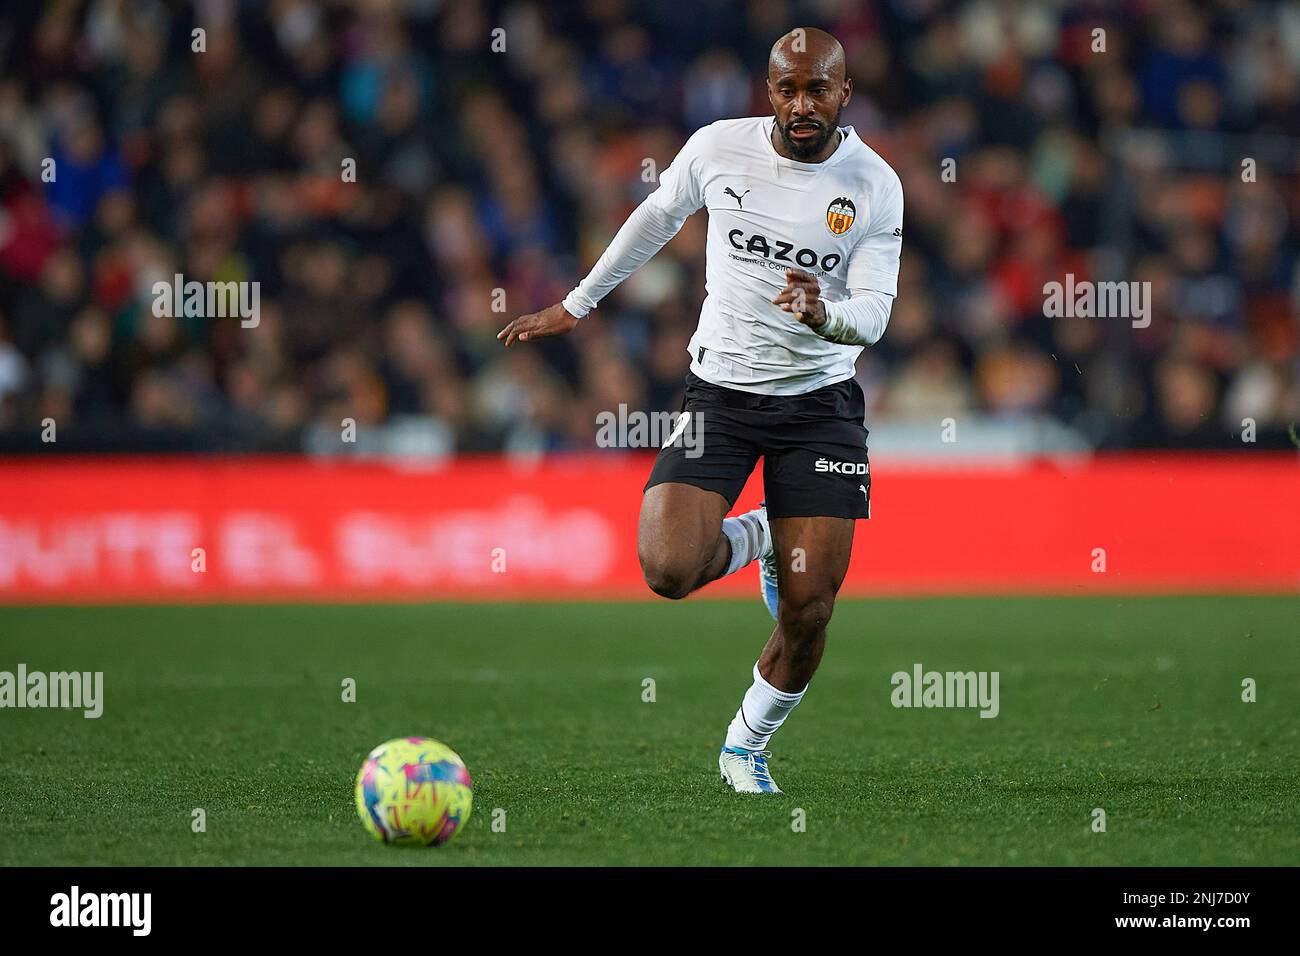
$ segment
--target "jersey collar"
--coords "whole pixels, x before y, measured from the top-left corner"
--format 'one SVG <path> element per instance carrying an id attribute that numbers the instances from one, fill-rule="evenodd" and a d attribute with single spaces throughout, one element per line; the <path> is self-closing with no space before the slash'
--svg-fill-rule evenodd
<path id="1" fill-rule="evenodd" d="M 767 149 L 773 159 L 780 164 L 788 167 L 813 171 L 831 166 L 843 160 L 852 150 L 852 144 L 860 142 L 852 126 L 837 127 L 842 135 L 837 148 L 827 159 L 819 163 L 808 163 L 787 158 L 778 153 L 772 143 L 771 137 L 776 121 L 774 116 L 768 118 L 768 121 L 760 126 Z"/>

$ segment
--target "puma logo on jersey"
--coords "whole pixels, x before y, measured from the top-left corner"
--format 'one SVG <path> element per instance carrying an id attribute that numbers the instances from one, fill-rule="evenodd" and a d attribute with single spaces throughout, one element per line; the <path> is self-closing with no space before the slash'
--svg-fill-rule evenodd
<path id="1" fill-rule="evenodd" d="M 864 475 L 869 474 L 869 465 L 865 462 L 832 461 L 823 457 L 816 460 L 815 465 L 815 472 L 850 475 Z"/>
<path id="2" fill-rule="evenodd" d="M 743 199 L 752 189 L 747 190 L 738 196 L 730 187 L 724 188 L 724 193 L 730 196 L 736 200 L 739 208 L 743 209 Z"/>

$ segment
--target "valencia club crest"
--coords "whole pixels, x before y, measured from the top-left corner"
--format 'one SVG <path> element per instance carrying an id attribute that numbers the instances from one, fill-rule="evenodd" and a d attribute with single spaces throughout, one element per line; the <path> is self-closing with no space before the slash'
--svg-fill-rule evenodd
<path id="1" fill-rule="evenodd" d="M 840 197 L 832 201 L 827 208 L 826 219 L 828 227 L 833 234 L 837 236 L 843 235 L 853 224 L 856 213 L 855 205 L 851 200 L 845 197 Z"/>

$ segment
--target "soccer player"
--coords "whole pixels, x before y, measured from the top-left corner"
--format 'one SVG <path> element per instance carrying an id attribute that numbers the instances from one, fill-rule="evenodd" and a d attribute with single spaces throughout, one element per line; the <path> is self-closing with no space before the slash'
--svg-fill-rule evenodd
<path id="1" fill-rule="evenodd" d="M 768 742 L 802 698 L 821 659 L 835 598 L 848 568 L 856 519 L 869 517 L 870 480 L 864 395 L 854 379 L 856 357 L 884 334 L 896 290 L 904 212 L 901 184 L 891 167 L 839 119 L 853 92 L 840 43 L 823 31 L 803 27 L 777 40 L 768 59 L 767 91 L 775 116 L 717 121 L 693 134 L 660 179 L 659 188 L 634 210 L 587 277 L 562 302 L 510 322 L 497 336 L 507 346 L 569 331 L 611 291 L 667 243 L 696 209 L 707 207 L 706 294 L 690 350 L 683 411 L 695 421 L 703 451 L 670 441 L 660 451 L 644 492 L 638 531 L 638 555 L 648 587 L 661 596 L 676 600 L 759 559 L 762 596 L 777 624 L 753 669 L 751 684 L 727 730 L 719 759 L 720 776 L 738 793 L 781 793 L 768 768 Z M 727 517 L 760 456 L 764 459 L 765 506 L 734 517 Z"/>

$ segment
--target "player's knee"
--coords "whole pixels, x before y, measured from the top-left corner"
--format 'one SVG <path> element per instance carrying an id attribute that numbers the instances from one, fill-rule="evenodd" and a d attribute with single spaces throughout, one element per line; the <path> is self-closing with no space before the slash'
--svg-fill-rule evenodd
<path id="1" fill-rule="evenodd" d="M 825 629 L 831 618 L 834 605 L 834 593 L 813 593 L 805 596 L 801 595 L 783 596 L 779 608 L 779 620 L 784 634 L 788 638 L 797 640 L 801 638 L 811 639 L 820 635 Z"/>
<path id="2" fill-rule="evenodd" d="M 640 561 L 644 579 L 648 587 L 659 596 L 675 600 L 686 597 L 693 590 L 694 574 L 688 569 L 675 562 L 655 556 L 640 555 Z"/>

